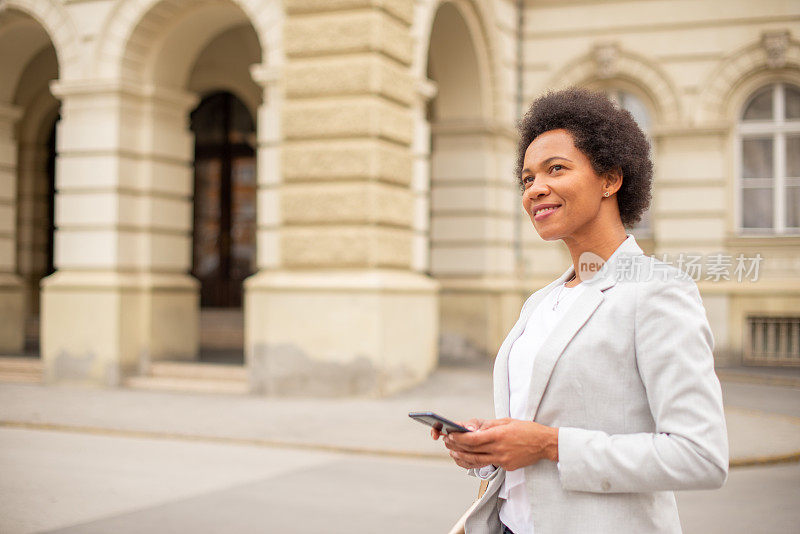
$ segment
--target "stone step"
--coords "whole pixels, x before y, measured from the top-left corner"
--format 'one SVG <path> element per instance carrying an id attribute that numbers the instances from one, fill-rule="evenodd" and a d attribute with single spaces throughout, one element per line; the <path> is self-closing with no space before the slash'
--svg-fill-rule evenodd
<path id="1" fill-rule="evenodd" d="M 0 382 L 29 383 L 42 383 L 42 373 L 21 372 L 17 372 L 0 370 Z"/>
<path id="2" fill-rule="evenodd" d="M 230 380 L 218 380 L 190 378 L 183 378 L 156 376 L 138 376 L 125 379 L 123 385 L 130 388 L 150 390 L 167 391 L 177 391 L 203 393 L 242 394 L 248 393 L 248 385 L 246 381 Z"/>
<path id="3" fill-rule="evenodd" d="M 200 316 L 200 329 L 199 333 L 201 346 L 214 349 L 241 348 L 244 342 L 244 317 L 241 309 L 212 309 L 201 309 Z"/>
<path id="4" fill-rule="evenodd" d="M 16 357 L 0 357 L 0 382 L 31 383 L 41 383 L 43 375 L 43 366 L 40 358 Z"/>
<path id="5" fill-rule="evenodd" d="M 5 372 L 17 372 L 39 374 L 40 376 L 43 370 L 43 365 L 40 358 L 20 357 L 4 357 L 0 357 L 0 373 Z"/>
<path id="6" fill-rule="evenodd" d="M 248 394 L 248 378 L 245 366 L 210 363 L 159 361 L 151 364 L 147 375 L 129 377 L 124 382 L 125 387 L 150 390 L 235 394 Z"/>
<path id="7" fill-rule="evenodd" d="M 248 377 L 247 372 L 244 366 L 211 363 L 185 362 L 159 361 L 150 364 L 148 375 L 152 377 L 198 380 L 212 380 L 241 382 L 246 383 Z"/>

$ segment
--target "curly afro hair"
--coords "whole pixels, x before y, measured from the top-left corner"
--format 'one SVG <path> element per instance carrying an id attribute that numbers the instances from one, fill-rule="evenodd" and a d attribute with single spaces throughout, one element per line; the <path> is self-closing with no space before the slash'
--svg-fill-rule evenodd
<path id="1" fill-rule="evenodd" d="M 565 129 L 572 135 L 576 147 L 587 156 L 598 176 L 619 168 L 623 178 L 621 187 L 617 193 L 618 204 L 623 226 L 630 227 L 640 220 L 642 215 L 650 204 L 653 166 L 650 156 L 650 146 L 647 138 L 628 111 L 618 108 L 605 94 L 575 87 L 547 93 L 535 100 L 519 124 L 520 137 L 517 154 L 516 176 L 522 190 L 521 174 L 526 150 L 539 135 L 550 130 Z"/>

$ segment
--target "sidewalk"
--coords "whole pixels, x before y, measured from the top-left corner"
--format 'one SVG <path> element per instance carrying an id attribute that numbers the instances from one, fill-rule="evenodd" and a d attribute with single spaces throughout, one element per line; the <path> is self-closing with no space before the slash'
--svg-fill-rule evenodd
<path id="1" fill-rule="evenodd" d="M 719 379 L 725 381 L 783 386 L 800 388 L 800 367 L 780 367 L 758 366 L 733 366 L 729 367 L 718 367 L 716 370 Z"/>
<path id="2" fill-rule="evenodd" d="M 489 368 L 441 368 L 425 383 L 409 391 L 384 399 L 292 399 L 237 395 L 145 391 L 128 389 L 91 389 L 68 386 L 45 386 L 33 384 L 0 384 L 0 427 L 48 429 L 108 435 L 135 436 L 245 444 L 325 451 L 417 458 L 448 458 L 441 444 L 430 440 L 427 429 L 406 417 L 409 411 L 431 410 L 456 420 L 474 417 L 492 417 L 491 378 Z M 728 395 L 726 410 L 732 466 L 800 460 L 800 417 L 757 410 Z M 800 388 L 777 388 L 793 402 L 800 402 Z M 772 386 L 761 386 L 768 396 Z"/>

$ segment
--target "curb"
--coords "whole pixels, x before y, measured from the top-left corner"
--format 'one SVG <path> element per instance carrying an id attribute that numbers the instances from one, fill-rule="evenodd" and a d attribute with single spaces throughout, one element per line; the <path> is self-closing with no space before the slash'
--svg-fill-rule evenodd
<path id="1" fill-rule="evenodd" d="M 769 376 L 726 371 L 722 369 L 715 370 L 720 381 L 756 384 L 769 386 L 796 387 L 800 388 L 800 378 L 789 377 Z"/>
<path id="2" fill-rule="evenodd" d="M 0 428 L 65 432 L 101 436 L 169 440 L 251 446 L 270 448 L 278 448 L 299 449 L 318 452 L 326 452 L 353 455 L 365 455 L 369 456 L 437 460 L 450 460 L 449 455 L 445 454 L 419 452 L 402 450 L 380 449 L 354 447 L 319 444 L 319 443 L 231 437 L 196 434 L 187 434 L 140 430 L 134 430 L 76 425 L 19 421 L 0 420 Z"/>
<path id="3" fill-rule="evenodd" d="M 119 429 L 87 426 L 17 421 L 0 421 L 0 428 L 64 432 L 103 436 L 152 439 L 251 446 L 270 448 L 284 448 L 352 455 L 446 461 L 450 461 L 449 455 L 444 454 L 384 449 L 363 448 L 320 444 L 316 443 L 230 437 Z M 734 459 L 729 460 L 730 469 L 742 467 L 800 462 L 800 450 L 791 453 L 776 455 Z"/>
<path id="4" fill-rule="evenodd" d="M 729 467 L 732 468 L 788 463 L 800 462 L 800 449 L 794 452 L 774 455 L 757 456 L 747 458 L 729 459 Z M 765 418 L 784 421 L 794 425 L 800 426 L 800 418 L 794 416 L 783 414 L 767 412 L 762 410 L 732 406 L 728 405 L 726 409 Z"/>
<path id="5" fill-rule="evenodd" d="M 800 462 L 800 451 L 783 455 L 766 456 L 750 458 L 732 459 L 728 462 L 731 469 L 736 468 L 743 467 L 789 463 Z"/>

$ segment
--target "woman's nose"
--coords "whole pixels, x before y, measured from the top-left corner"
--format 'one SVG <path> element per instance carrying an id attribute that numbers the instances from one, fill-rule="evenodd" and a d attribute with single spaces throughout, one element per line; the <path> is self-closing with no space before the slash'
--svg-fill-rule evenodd
<path id="1" fill-rule="evenodd" d="M 549 193 L 549 189 L 543 184 L 539 183 L 540 184 L 534 183 L 525 191 L 525 196 L 532 200 L 545 196 Z"/>

